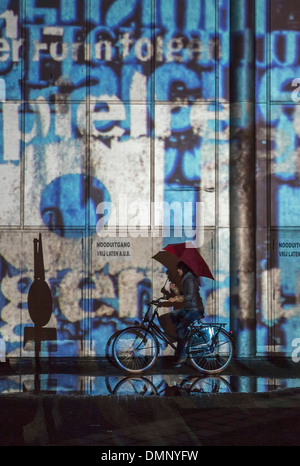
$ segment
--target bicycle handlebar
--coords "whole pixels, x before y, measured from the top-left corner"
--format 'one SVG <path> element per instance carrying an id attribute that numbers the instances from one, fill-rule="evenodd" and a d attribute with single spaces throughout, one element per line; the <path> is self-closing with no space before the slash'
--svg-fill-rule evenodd
<path id="1" fill-rule="evenodd" d="M 155 300 L 150 301 L 152 302 L 146 303 L 149 305 L 158 305 L 162 299 L 166 299 L 163 297 L 161 297 Z"/>

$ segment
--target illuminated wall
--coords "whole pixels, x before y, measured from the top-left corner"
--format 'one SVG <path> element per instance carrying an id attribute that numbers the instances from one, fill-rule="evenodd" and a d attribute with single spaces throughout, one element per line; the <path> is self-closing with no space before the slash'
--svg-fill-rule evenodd
<path id="1" fill-rule="evenodd" d="M 230 322 L 230 226 L 229 222 L 230 158 L 229 150 L 230 102 L 230 0 L 0 0 L 0 146 L 0 255 L 0 333 L 6 344 L 7 357 L 34 356 L 33 346 L 23 344 L 24 327 L 32 324 L 27 307 L 27 294 L 33 279 L 33 240 L 42 232 L 46 278 L 53 295 L 53 314 L 48 326 L 57 328 L 57 342 L 43 342 L 43 356 L 104 356 L 107 341 L 114 331 L 141 317 L 147 301 L 158 296 L 165 281 L 164 269 L 150 257 L 169 242 L 181 242 L 195 237 L 199 240 L 200 250 L 213 271 L 216 281 L 203 279 L 201 291 L 208 319 Z M 297 333 L 298 259 L 284 255 L 288 244 L 297 242 L 298 214 L 298 151 L 297 94 L 291 84 L 298 71 L 299 14 L 295 9 L 295 2 L 257 0 L 256 31 L 257 239 L 257 344 L 257 354 L 274 351 L 278 342 L 282 351 L 288 351 Z M 240 21 L 242 86 L 245 57 L 243 46 L 248 40 L 248 1 Z M 241 114 L 241 130 L 245 120 Z"/>
<path id="2" fill-rule="evenodd" d="M 256 19 L 256 103 L 257 185 L 257 284 L 257 303 L 258 307 L 257 338 L 258 350 L 290 356 L 296 351 L 299 344 L 299 235 L 300 217 L 299 205 L 299 106 L 298 81 L 300 69 L 299 56 L 300 6 L 298 2 L 273 0 L 269 2 L 258 1 Z"/>

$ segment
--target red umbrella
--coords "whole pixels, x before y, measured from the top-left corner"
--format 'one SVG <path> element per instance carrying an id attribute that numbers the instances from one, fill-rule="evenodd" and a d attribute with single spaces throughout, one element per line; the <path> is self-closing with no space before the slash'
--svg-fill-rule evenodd
<path id="1" fill-rule="evenodd" d="M 170 244 L 163 248 L 166 251 L 172 254 L 178 258 L 178 260 L 183 262 L 194 272 L 196 276 L 201 277 L 206 277 L 215 280 L 207 264 L 196 248 L 195 248 L 191 242 L 189 243 L 180 243 Z"/>

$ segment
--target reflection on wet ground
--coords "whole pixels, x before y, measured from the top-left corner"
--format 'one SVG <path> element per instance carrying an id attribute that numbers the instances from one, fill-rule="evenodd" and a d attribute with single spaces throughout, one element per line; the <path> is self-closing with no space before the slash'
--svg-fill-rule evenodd
<path id="1" fill-rule="evenodd" d="M 203 376 L 168 374 L 161 375 L 157 374 L 144 376 L 107 375 L 59 374 L 14 374 L 0 377 L 0 394 L 42 393 L 68 395 L 80 395 L 103 396 L 107 395 L 164 396 L 196 396 L 205 393 L 260 393 L 289 388 L 300 388 L 300 378 L 282 378 L 247 376 L 227 375 Z"/>

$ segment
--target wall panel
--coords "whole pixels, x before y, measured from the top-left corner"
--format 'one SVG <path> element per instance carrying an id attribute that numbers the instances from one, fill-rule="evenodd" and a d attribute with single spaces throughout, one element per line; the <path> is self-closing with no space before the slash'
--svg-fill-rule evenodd
<path id="1" fill-rule="evenodd" d="M 152 256 L 169 242 L 196 239 L 216 278 L 215 282 L 204 280 L 201 292 L 206 304 L 208 319 L 229 319 L 228 243 L 229 211 L 229 0 L 183 0 L 140 0 L 133 2 L 98 0 L 67 1 L 9 0 L 0 4 L 1 49 L 0 54 L 0 177 L 1 265 L 0 288 L 1 292 L 0 335 L 7 343 L 7 356 L 34 356 L 33 347 L 23 348 L 23 326 L 28 324 L 27 294 L 33 275 L 33 239 L 42 234 L 46 275 L 51 287 L 54 303 L 51 325 L 57 329 L 58 342 L 43 345 L 42 356 L 104 356 L 107 340 L 114 331 L 141 317 L 147 300 L 158 296 L 165 279 L 165 270 L 153 263 Z M 119 253 L 130 251 L 129 256 L 104 256 L 100 242 L 124 243 L 114 249 Z M 7 305 L 14 309 L 7 321 Z M 8 290 L 17 289 L 15 298 Z M 170 207 L 180 209 L 174 213 Z"/>

